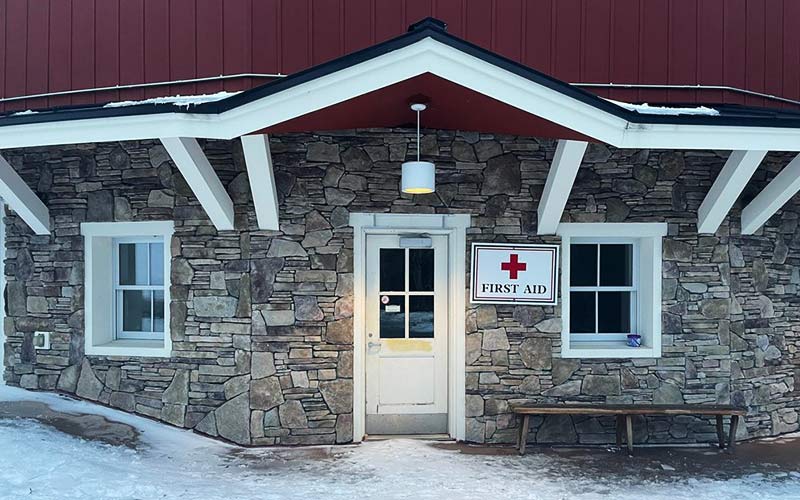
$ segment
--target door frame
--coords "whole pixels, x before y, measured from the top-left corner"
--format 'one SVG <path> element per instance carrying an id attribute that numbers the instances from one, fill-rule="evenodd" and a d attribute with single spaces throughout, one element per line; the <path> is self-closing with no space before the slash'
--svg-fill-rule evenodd
<path id="1" fill-rule="evenodd" d="M 353 442 L 361 442 L 365 434 L 366 398 L 366 313 L 366 238 L 368 234 L 391 234 L 414 233 L 443 234 L 447 236 L 448 248 L 448 281 L 449 301 L 452 306 L 448 312 L 448 435 L 457 440 L 465 440 L 466 414 L 465 408 L 466 346 L 465 320 L 466 312 L 466 230 L 470 224 L 470 214 L 411 214 L 351 213 L 348 224 L 353 227 L 353 419 Z"/>

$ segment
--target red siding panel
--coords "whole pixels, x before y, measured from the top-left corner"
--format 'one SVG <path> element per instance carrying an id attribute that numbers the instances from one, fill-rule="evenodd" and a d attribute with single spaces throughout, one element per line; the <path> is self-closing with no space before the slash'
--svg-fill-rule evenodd
<path id="1" fill-rule="evenodd" d="M 48 86 L 48 55 L 49 33 L 49 2 L 29 2 L 28 10 L 27 49 L 27 63 L 26 94 L 46 93 Z M 31 108 L 41 108 L 47 106 L 47 98 L 27 100 L 26 107 Z"/>
<path id="2" fill-rule="evenodd" d="M 236 74 L 249 72 L 252 66 L 251 49 L 251 0 L 224 0 L 223 28 L 224 38 L 223 69 L 222 74 Z M 227 90 L 242 90 L 251 86 L 250 79 L 235 81 L 226 81 L 223 87 Z M 202 33 L 198 33 L 198 38 L 202 37 Z M 198 51 L 198 56 L 204 52 Z M 199 65 L 200 57 L 197 58 Z"/>
<path id="3" fill-rule="evenodd" d="M 96 52 L 95 71 L 96 76 L 95 85 L 100 86 L 110 86 L 118 83 L 120 74 L 119 67 L 120 63 L 119 42 L 119 0 L 99 0 L 96 5 L 98 22 L 96 24 Z M 115 101 L 119 99 L 119 92 L 112 91 L 102 94 L 103 100 Z"/>
<path id="4" fill-rule="evenodd" d="M 0 98 L 6 96 L 5 89 L 5 75 L 7 70 L 6 67 L 6 26 L 8 19 L 6 8 L 6 0 L 0 0 Z M 0 102 L 0 113 L 6 108 Z"/>
<path id="5" fill-rule="evenodd" d="M 203 77 L 223 74 L 223 53 L 225 49 L 223 39 L 223 0 L 198 0 L 196 4 L 197 11 L 196 34 L 197 54 L 202 56 L 196 59 L 198 77 Z M 223 86 L 222 82 L 197 83 L 197 93 L 214 93 L 222 90 Z"/>
<path id="6" fill-rule="evenodd" d="M 260 0 L 253 3 L 252 18 L 253 29 L 251 51 L 252 49 L 253 72 L 260 73 L 272 74 L 280 72 L 280 60 L 282 29 L 280 22 L 280 0 Z"/>
<path id="7" fill-rule="evenodd" d="M 72 70 L 71 74 L 72 88 L 77 89 L 95 88 L 95 4 L 94 0 L 72 0 L 72 55 L 71 64 Z M 72 97 L 72 104 L 86 104 L 95 102 L 95 96 L 91 94 L 80 94 Z"/>
<path id="8" fill-rule="evenodd" d="M 783 30 L 784 36 L 782 48 L 783 74 L 782 88 L 779 94 L 787 98 L 796 99 L 800 96 L 800 30 L 797 29 L 796 20 L 800 18 L 800 2 L 790 1 L 784 3 L 783 22 Z"/>
<path id="9" fill-rule="evenodd" d="M 48 91 L 58 91 L 71 89 L 71 74 L 70 70 L 71 52 L 71 2 L 67 0 L 54 0 L 50 7 L 48 59 Z M 48 100 L 48 106 L 58 106 L 67 105 L 72 102 L 68 96 L 55 97 Z"/>
<path id="10" fill-rule="evenodd" d="M 582 54 L 580 81 L 585 82 L 610 82 L 610 57 L 611 37 L 610 22 L 612 14 L 612 0 L 596 0 L 586 3 L 582 29 L 584 38 L 585 49 Z"/>
<path id="11" fill-rule="evenodd" d="M 282 20 L 282 37 L 281 44 L 282 48 L 281 71 L 287 74 L 299 71 L 312 65 L 310 41 L 311 36 L 310 29 L 310 10 L 309 0 L 283 0 L 281 16 Z"/>
<path id="12" fill-rule="evenodd" d="M 169 5 L 162 0 L 145 0 L 144 7 L 144 42 L 145 62 L 144 69 L 146 82 L 168 81 L 170 77 L 170 16 Z M 145 92 L 146 97 L 156 97 L 164 94 L 165 89 L 159 88 L 148 88 Z"/>
<path id="13" fill-rule="evenodd" d="M 197 76 L 196 65 L 197 54 L 196 35 L 196 2 L 192 0 L 170 0 L 170 80 L 176 80 L 193 78 Z M 175 85 L 170 87 L 170 94 L 196 94 L 196 85 L 185 84 L 183 85 Z"/>
<path id="14" fill-rule="evenodd" d="M 121 84 L 136 84 L 144 81 L 144 5 L 143 0 L 124 0 L 120 5 L 119 17 L 120 21 L 119 30 L 119 58 L 120 62 L 119 73 L 119 80 Z M 144 91 L 140 89 L 132 89 L 119 92 L 121 100 L 141 100 L 144 96 Z"/>
<path id="15" fill-rule="evenodd" d="M 581 66 L 582 35 L 581 31 L 582 25 L 582 19 L 581 0 L 560 0 L 554 3 L 555 12 L 554 29 L 554 51 L 556 55 L 554 63 L 554 74 L 562 80 L 570 82 L 578 82 L 581 78 L 580 70 Z"/>
<path id="16" fill-rule="evenodd" d="M 524 37 L 522 35 L 523 6 L 521 0 L 507 0 L 496 4 L 495 9 L 494 35 L 493 50 L 499 54 L 518 61 L 522 59 L 522 49 Z"/>
<path id="17" fill-rule="evenodd" d="M 27 65 L 27 45 L 28 41 L 27 30 L 27 0 L 7 0 L 7 13 L 9 20 L 6 26 L 6 36 L 7 42 L 5 84 L 7 96 L 18 96 L 27 94 L 26 89 Z M 16 101 L 7 105 L 7 109 L 12 110 L 25 109 L 26 102 Z"/>
<path id="18" fill-rule="evenodd" d="M 35 0 L 0 0 L 0 96 L 15 96 L 30 93 L 248 72 L 292 73 L 402 34 L 410 24 L 430 15 L 446 21 L 452 34 L 567 81 L 728 85 L 795 98 L 800 97 L 800 34 L 794 25 L 800 16 L 800 2 L 785 0 Z M 167 95 L 242 89 L 263 82 L 263 78 L 54 98 L 42 101 L 9 105 L 13 109 L 35 106 L 76 104 Z M 722 101 L 762 104 L 770 101 L 722 91 L 635 91 L 614 89 L 597 93 L 621 100 Z"/>

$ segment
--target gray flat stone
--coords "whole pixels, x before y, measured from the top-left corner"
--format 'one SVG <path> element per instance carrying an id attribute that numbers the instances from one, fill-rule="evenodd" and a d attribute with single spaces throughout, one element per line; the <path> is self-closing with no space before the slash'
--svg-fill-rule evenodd
<path id="1" fill-rule="evenodd" d="M 215 410 L 216 425 L 219 436 L 223 438 L 238 444 L 250 444 L 250 410 L 249 397 L 248 393 L 244 393 L 228 401 Z"/>
<path id="2" fill-rule="evenodd" d="M 549 338 L 528 338 L 519 346 L 519 354 L 524 365 L 528 368 L 545 370 L 551 368 L 552 364 L 552 344 Z"/>
<path id="3" fill-rule="evenodd" d="M 83 398 L 95 401 L 98 400 L 103 389 L 103 385 L 94 373 L 92 368 L 88 360 L 84 359 L 81 366 L 81 370 L 76 389 L 76 395 Z"/>
<path id="4" fill-rule="evenodd" d="M 349 379 L 336 379 L 338 380 L 320 382 L 319 387 L 320 392 L 325 402 L 332 413 L 337 414 L 350 413 L 353 409 L 353 382 Z"/>
<path id="5" fill-rule="evenodd" d="M 236 316 L 237 305 L 238 301 L 235 297 L 225 296 L 202 296 L 193 298 L 194 315 L 200 317 L 216 317 L 227 318 Z"/>
<path id="6" fill-rule="evenodd" d="M 284 398 L 279 380 L 277 376 L 270 376 L 268 377 L 250 381 L 250 406 L 254 409 L 269 410 L 283 403 Z"/>
<path id="7" fill-rule="evenodd" d="M 296 400 L 290 400 L 279 406 L 278 410 L 281 426 L 290 429 L 299 429 L 308 427 L 308 420 L 304 409 L 300 401 Z"/>

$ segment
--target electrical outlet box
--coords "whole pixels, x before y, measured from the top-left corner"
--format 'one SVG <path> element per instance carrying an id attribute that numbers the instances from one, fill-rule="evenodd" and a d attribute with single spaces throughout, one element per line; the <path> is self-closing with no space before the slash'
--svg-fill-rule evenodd
<path id="1" fill-rule="evenodd" d="M 45 350 L 50 349 L 50 332 L 44 332 L 38 331 L 34 332 L 33 339 L 33 345 L 36 350 Z"/>

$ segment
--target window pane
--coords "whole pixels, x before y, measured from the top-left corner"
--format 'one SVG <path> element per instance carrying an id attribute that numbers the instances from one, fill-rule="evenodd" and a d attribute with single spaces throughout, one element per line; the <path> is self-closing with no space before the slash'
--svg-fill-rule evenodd
<path id="1" fill-rule="evenodd" d="M 410 249 L 409 262 L 409 289 L 412 291 L 433 291 L 434 275 L 434 249 Z"/>
<path id="2" fill-rule="evenodd" d="M 150 285 L 164 285 L 164 247 L 162 243 L 150 243 Z"/>
<path id="3" fill-rule="evenodd" d="M 148 271 L 147 266 L 148 254 L 148 244 L 144 243 L 124 243 L 119 245 L 119 283 L 122 285 L 148 285 Z"/>
<path id="4" fill-rule="evenodd" d="M 598 292 L 598 329 L 600 333 L 631 333 L 631 292 Z"/>
<path id="5" fill-rule="evenodd" d="M 380 312 L 380 330 L 379 334 L 380 338 L 405 338 L 405 296 L 389 296 L 381 295 Z"/>
<path id="6" fill-rule="evenodd" d="M 405 291 L 405 249 L 380 249 L 380 291 Z"/>
<path id="7" fill-rule="evenodd" d="M 593 244 L 574 244 L 570 246 L 570 286 L 597 286 L 597 245 Z"/>
<path id="8" fill-rule="evenodd" d="M 410 301 L 409 306 L 410 311 L 409 316 L 409 338 L 434 338 L 434 297 L 429 295 L 427 296 L 409 296 Z"/>
<path id="9" fill-rule="evenodd" d="M 165 311 L 164 296 L 164 292 L 159 290 L 153 292 L 153 315 L 154 319 L 153 332 L 165 332 L 164 323 Z"/>
<path id="10" fill-rule="evenodd" d="M 632 286 L 633 256 L 633 249 L 631 244 L 605 244 L 600 246 L 600 286 Z"/>
<path id="11" fill-rule="evenodd" d="M 147 290 L 124 290 L 122 293 L 122 317 L 123 331 L 132 332 L 151 332 L 151 292 Z"/>
<path id="12" fill-rule="evenodd" d="M 570 333 L 595 333 L 595 292 L 570 292 Z"/>

